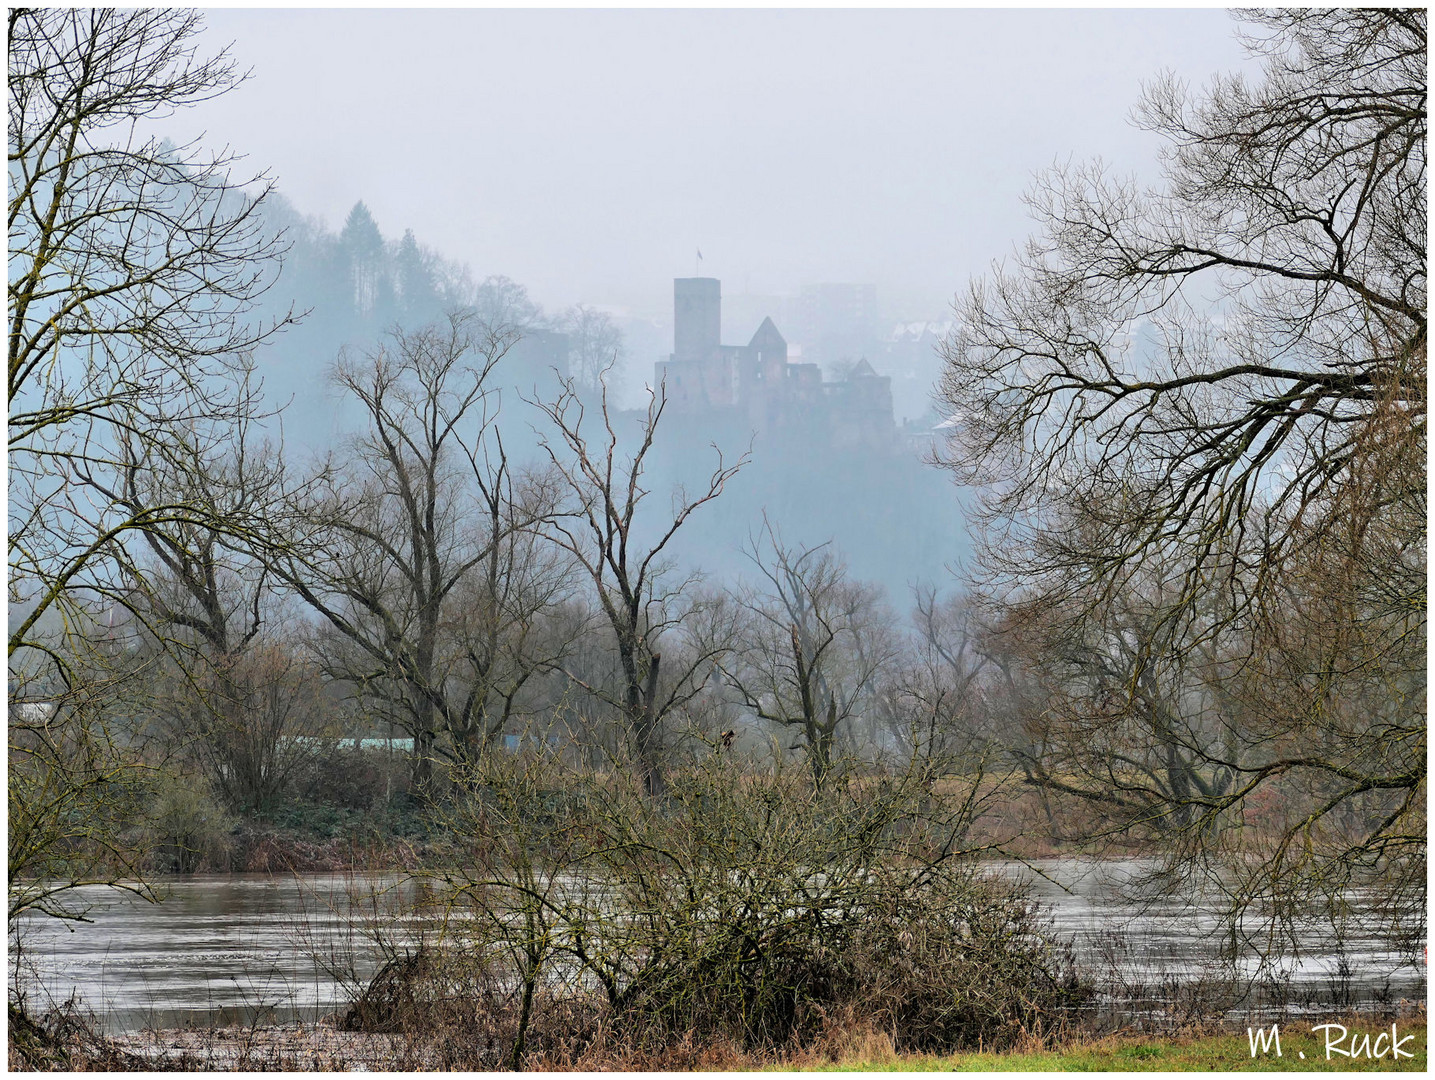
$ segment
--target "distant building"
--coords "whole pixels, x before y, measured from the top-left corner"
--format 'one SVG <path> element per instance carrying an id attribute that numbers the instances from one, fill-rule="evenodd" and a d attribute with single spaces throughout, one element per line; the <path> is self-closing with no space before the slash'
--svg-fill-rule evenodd
<path id="1" fill-rule="evenodd" d="M 891 378 L 879 375 L 864 358 L 855 365 L 844 380 L 823 384 L 826 411 L 832 419 L 832 440 L 835 445 L 882 445 L 891 443 L 895 435 Z"/>
<path id="2" fill-rule="evenodd" d="M 904 422 L 921 418 L 932 408 L 934 388 L 941 376 L 943 368 L 939 347 L 951 332 L 952 322 L 924 321 L 890 324 L 869 356 L 874 357 L 893 378 L 894 414 Z"/>
<path id="3" fill-rule="evenodd" d="M 845 379 L 825 383 L 817 363 L 789 363 L 787 342 L 770 317 L 764 319 L 747 345 L 723 345 L 720 340 L 721 314 L 720 281 L 710 278 L 681 278 L 674 281 L 674 350 L 667 361 L 658 361 L 655 372 L 658 383 L 665 386 L 669 410 L 676 415 L 741 421 L 760 431 L 801 431 L 832 446 L 887 447 L 896 441 L 890 378 L 878 375 L 864 359 L 853 367 Z"/>

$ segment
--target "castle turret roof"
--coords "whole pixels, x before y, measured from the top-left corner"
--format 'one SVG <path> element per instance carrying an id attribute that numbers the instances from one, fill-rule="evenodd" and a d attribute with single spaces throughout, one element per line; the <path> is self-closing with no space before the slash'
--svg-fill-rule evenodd
<path id="1" fill-rule="evenodd" d="M 775 349 L 786 349 L 787 343 L 770 318 L 766 316 L 749 343 L 749 348 L 759 348 L 764 350 Z"/>

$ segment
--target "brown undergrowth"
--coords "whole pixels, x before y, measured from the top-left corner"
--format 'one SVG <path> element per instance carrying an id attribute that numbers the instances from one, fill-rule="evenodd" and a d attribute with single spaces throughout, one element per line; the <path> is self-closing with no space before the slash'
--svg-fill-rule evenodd
<path id="1" fill-rule="evenodd" d="M 802 1044 L 754 1051 L 727 1040 L 699 1040 L 689 1034 L 661 1047 L 639 1047 L 614 1036 L 611 1030 L 590 1031 L 532 1054 L 525 1063 L 529 1070 L 551 1072 L 640 1072 L 856 1069 L 885 1071 L 1061 1069 L 1244 1068 L 1282 1064 L 1249 1060 L 1245 1022 L 1187 1024 L 1160 1035 L 1130 1030 L 1098 1032 L 1079 1027 L 1025 1035 L 995 1054 L 979 1046 L 953 1056 L 901 1052 L 891 1034 L 845 1009 L 826 1018 L 819 1036 Z M 346 1031 L 336 1024 L 143 1032 L 110 1038 L 100 1034 L 73 1008 L 41 1039 L 47 1045 L 37 1049 L 34 1033 L 19 1029 L 11 1013 L 10 1071 L 359 1071 L 506 1070 L 478 1039 L 455 1040 L 453 1031 L 366 1033 Z M 1425 1026 L 1423 1005 L 1388 1014 L 1339 1016 L 1336 1020 L 1354 1030 L 1368 1030 L 1397 1017 L 1401 1034 L 1415 1033 L 1422 1059 Z M 1310 1024 L 1293 1024 L 1287 1040 L 1296 1040 Z"/>
<path id="2" fill-rule="evenodd" d="M 513 1067 L 504 1050 L 515 1019 L 501 1014 L 477 1018 L 465 1008 L 426 1017 L 433 1027 L 412 1027 L 413 1015 L 392 1031 L 348 1031 L 343 1015 L 323 1024 L 145 1031 L 106 1036 L 95 1021 L 77 1010 L 33 1021 L 11 1014 L 9 1069 L 13 1071 L 332 1071 L 357 1069 L 391 1071 L 508 1071 Z M 898 1050 L 893 1037 L 847 1007 L 823 1017 L 814 1036 L 782 1046 L 754 1049 L 722 1036 L 704 1039 L 686 1031 L 662 1043 L 632 1040 L 582 1006 L 570 1006 L 546 1009 L 523 1062 L 524 1070 L 550 1072 L 667 1071 L 738 1071 L 811 1068 L 851 1063 L 892 1064 L 911 1056 Z M 1010 1044 L 1016 1050 L 1055 1046 L 1053 1039 L 1031 1035 Z"/>

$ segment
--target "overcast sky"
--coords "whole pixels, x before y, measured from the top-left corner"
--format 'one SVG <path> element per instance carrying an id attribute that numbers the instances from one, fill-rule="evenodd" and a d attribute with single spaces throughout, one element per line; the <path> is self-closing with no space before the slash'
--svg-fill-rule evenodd
<path id="1" fill-rule="evenodd" d="M 208 12 L 210 47 L 227 43 L 253 77 L 237 91 L 173 120 L 177 137 L 204 128 L 210 143 L 229 143 L 253 168 L 268 168 L 297 207 L 337 228 L 354 201 L 363 198 L 388 237 L 411 227 L 420 240 L 471 266 L 477 276 L 506 273 L 551 309 L 581 300 L 650 316 L 667 312 L 673 276 L 691 276 L 701 247 L 703 275 L 723 278 L 725 293 L 792 293 L 809 281 L 873 281 L 893 314 L 940 316 L 954 291 L 1011 248 L 1029 228 L 1020 199 L 1034 172 L 1059 159 L 1099 156 L 1120 169 L 1155 178 L 1155 141 L 1128 120 L 1143 81 L 1168 68 L 1199 85 L 1215 72 L 1249 65 L 1222 10 L 629 11 L 475 10 L 227 10 Z"/>

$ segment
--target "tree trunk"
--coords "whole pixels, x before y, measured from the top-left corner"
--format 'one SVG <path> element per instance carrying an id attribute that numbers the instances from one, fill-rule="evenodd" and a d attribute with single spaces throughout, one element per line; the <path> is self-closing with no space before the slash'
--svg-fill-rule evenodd
<path id="1" fill-rule="evenodd" d="M 653 799 L 662 794 L 666 787 L 661 768 L 661 736 L 656 715 L 656 695 L 660 658 L 659 654 L 652 654 L 645 684 L 642 689 L 634 722 L 637 745 L 639 767 L 643 782 L 645 795 Z"/>

